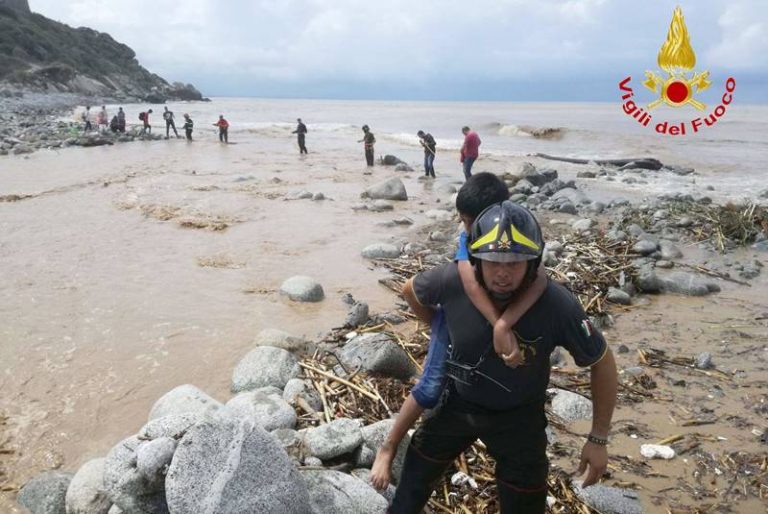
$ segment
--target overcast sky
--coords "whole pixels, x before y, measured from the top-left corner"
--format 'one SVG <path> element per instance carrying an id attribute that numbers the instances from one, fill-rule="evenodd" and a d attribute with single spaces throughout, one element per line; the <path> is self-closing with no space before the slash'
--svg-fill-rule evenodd
<path id="1" fill-rule="evenodd" d="M 727 76 L 736 76 L 741 101 L 768 103 L 768 1 L 760 0 L 428 0 L 29 0 L 32 11 L 76 27 L 85 26 L 107 33 L 131 47 L 144 67 L 168 80 L 192 83 L 207 96 L 247 96 L 321 98 L 606 101 L 617 99 L 617 83 L 630 74 L 638 86 L 645 70 L 657 69 L 656 56 L 665 39 L 675 5 L 681 5 L 697 59 L 697 69 L 712 71 L 713 89 L 721 90 Z"/>

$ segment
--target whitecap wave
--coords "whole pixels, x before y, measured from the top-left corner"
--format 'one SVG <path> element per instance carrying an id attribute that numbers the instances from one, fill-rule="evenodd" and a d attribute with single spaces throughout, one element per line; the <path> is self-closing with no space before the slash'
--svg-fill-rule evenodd
<path id="1" fill-rule="evenodd" d="M 531 137 L 539 139 L 561 139 L 564 135 L 567 129 L 560 127 L 539 127 L 528 125 L 507 124 L 496 122 L 488 125 L 487 128 L 497 133 L 497 135 L 511 137 Z"/>

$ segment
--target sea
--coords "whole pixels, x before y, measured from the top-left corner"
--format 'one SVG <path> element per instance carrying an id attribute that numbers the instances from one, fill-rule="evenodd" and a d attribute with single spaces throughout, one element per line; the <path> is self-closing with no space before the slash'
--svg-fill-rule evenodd
<path id="1" fill-rule="evenodd" d="M 518 158 L 538 153 L 568 158 L 595 159 L 656 158 L 666 164 L 695 169 L 699 181 L 706 182 L 724 200 L 747 200 L 766 187 L 765 164 L 768 159 L 768 106 L 731 104 L 715 124 L 692 133 L 689 120 L 707 117 L 714 105 L 702 113 L 690 107 L 675 109 L 663 106 L 653 112 L 654 122 L 645 127 L 623 111 L 621 102 L 587 103 L 445 102 L 254 99 L 250 98 L 215 98 L 210 102 L 169 104 L 180 126 L 183 112 L 195 119 L 197 135 L 214 137 L 216 130 L 212 125 L 222 113 L 230 123 L 230 140 L 248 143 L 266 149 L 281 139 L 290 142 L 297 118 L 301 118 L 309 128 L 307 143 L 311 150 L 337 152 L 358 151 L 362 125 L 368 124 L 377 139 L 376 153 L 380 155 L 390 153 L 418 162 L 421 154 L 416 133 L 419 129 L 431 133 L 438 142 L 438 166 L 456 162 L 463 138 L 461 128 L 466 125 L 478 132 L 482 140 L 481 153 L 485 157 Z M 658 120 L 688 123 L 687 135 L 658 134 L 653 127 Z M 676 178 L 669 176 L 667 181 L 663 177 L 644 187 L 647 194 L 659 194 L 677 189 Z M 124 105 L 129 120 L 138 124 L 138 112 L 151 107 L 146 105 Z M 156 106 L 153 121 L 156 130 L 162 129 L 161 108 Z M 112 105 L 107 107 L 112 114 L 118 106 Z"/>

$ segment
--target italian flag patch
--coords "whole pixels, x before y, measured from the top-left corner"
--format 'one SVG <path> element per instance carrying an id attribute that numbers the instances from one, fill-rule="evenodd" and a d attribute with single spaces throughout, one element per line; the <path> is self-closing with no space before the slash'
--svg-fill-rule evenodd
<path id="1" fill-rule="evenodd" d="M 594 333 L 594 329 L 591 323 L 588 319 L 584 319 L 581 323 L 581 328 L 584 333 L 587 337 L 591 337 Z"/>

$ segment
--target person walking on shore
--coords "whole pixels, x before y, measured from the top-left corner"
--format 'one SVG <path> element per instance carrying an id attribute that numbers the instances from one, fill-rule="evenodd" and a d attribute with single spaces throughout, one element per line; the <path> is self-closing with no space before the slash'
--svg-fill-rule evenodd
<path id="1" fill-rule="evenodd" d="M 525 352 L 524 365 L 509 368 L 492 350 L 494 329 L 470 301 L 463 287 L 456 263 L 452 261 L 423 272 L 406 281 L 402 294 L 416 315 L 427 323 L 431 322 L 437 305 L 442 306 L 452 345 L 445 369 L 449 378 L 447 398 L 436 414 L 421 425 L 413 435 L 406 454 L 401 476 L 389 514 L 415 514 L 421 512 L 438 480 L 453 461 L 477 439 L 481 439 L 496 463 L 495 476 L 501 513 L 543 514 L 546 508 L 548 467 L 545 404 L 550 372 L 550 355 L 556 346 L 564 346 L 578 366 L 589 368 L 592 399 L 592 428 L 583 447 L 578 472 L 587 474 L 582 487 L 597 483 L 606 469 L 608 458 L 606 446 L 617 394 L 617 376 L 614 358 L 603 337 L 592 325 L 576 297 L 563 286 L 549 280 L 540 299 L 525 312 L 514 327 L 517 339 L 536 351 Z M 504 309 L 533 278 L 541 262 L 544 244 L 540 227 L 531 212 L 510 200 L 489 207 L 478 216 L 471 228 L 469 251 L 475 260 L 478 280 L 499 309 Z"/>
<path id="2" fill-rule="evenodd" d="M 189 114 L 185 113 L 183 116 L 185 121 L 183 128 L 185 131 L 186 138 L 188 141 L 192 141 L 193 124 L 193 120 L 191 118 Z"/>
<path id="3" fill-rule="evenodd" d="M 374 166 L 374 145 L 376 141 L 374 134 L 370 130 L 369 125 L 363 125 L 362 130 L 364 134 L 363 139 L 357 141 L 364 143 L 364 149 L 367 166 L 370 167 Z"/>
<path id="4" fill-rule="evenodd" d="M 143 126 L 140 135 L 151 134 L 150 114 L 152 114 L 154 110 L 150 109 L 145 112 L 141 112 L 139 115 L 139 119 L 143 122 Z"/>
<path id="5" fill-rule="evenodd" d="M 219 127 L 219 140 L 224 143 L 228 143 L 228 132 L 229 124 L 227 120 L 225 119 L 223 115 L 219 115 L 219 120 L 212 125 Z"/>
<path id="6" fill-rule="evenodd" d="M 92 121 L 90 109 L 90 106 L 86 106 L 86 110 L 82 113 L 81 117 L 84 123 L 84 133 L 92 131 Z"/>
<path id="7" fill-rule="evenodd" d="M 421 130 L 416 133 L 420 139 L 420 143 L 424 149 L 424 160 L 425 176 L 435 178 L 434 165 L 434 161 L 436 154 L 436 142 L 432 135 Z"/>
<path id="8" fill-rule="evenodd" d="M 117 115 L 117 123 L 118 131 L 122 133 L 124 133 L 126 128 L 126 124 L 125 113 L 122 107 L 119 107 L 119 109 Z"/>
<path id="9" fill-rule="evenodd" d="M 308 153 L 307 149 L 305 145 L 305 137 L 308 131 L 306 125 L 302 122 L 301 118 L 297 118 L 297 128 L 291 133 L 297 134 L 297 138 L 300 154 L 306 154 Z"/>
<path id="10" fill-rule="evenodd" d="M 168 109 L 167 105 L 164 109 L 163 115 L 166 125 L 166 134 L 165 139 L 169 139 L 169 134 L 171 127 L 175 134 L 176 138 L 180 138 L 180 137 L 175 126 L 174 113 Z"/>
<path id="11" fill-rule="evenodd" d="M 470 179 L 472 167 L 479 155 L 479 148 L 481 141 L 477 133 L 471 130 L 468 126 L 463 126 L 462 131 L 465 137 L 461 150 L 460 161 L 463 165 L 463 172 L 465 176 L 465 179 Z"/>

